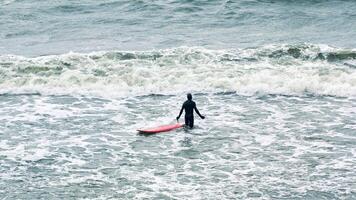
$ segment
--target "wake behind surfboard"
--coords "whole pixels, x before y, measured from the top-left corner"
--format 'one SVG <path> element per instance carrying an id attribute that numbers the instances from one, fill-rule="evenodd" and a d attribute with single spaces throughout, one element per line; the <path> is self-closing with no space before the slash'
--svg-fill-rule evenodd
<path id="1" fill-rule="evenodd" d="M 157 127 L 144 129 L 138 129 L 137 131 L 141 133 L 148 134 L 152 134 L 157 133 L 170 131 L 178 128 L 183 127 L 183 124 L 176 123 L 178 124 L 165 125 Z"/>

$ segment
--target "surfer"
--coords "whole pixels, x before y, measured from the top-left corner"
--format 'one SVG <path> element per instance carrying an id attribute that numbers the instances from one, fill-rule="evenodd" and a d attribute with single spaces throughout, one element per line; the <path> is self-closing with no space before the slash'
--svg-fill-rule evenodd
<path id="1" fill-rule="evenodd" d="M 176 119 L 178 120 L 180 117 L 183 111 L 184 108 L 185 112 L 185 125 L 191 127 L 189 128 L 193 128 L 194 124 L 194 119 L 193 110 L 195 110 L 198 115 L 203 119 L 205 119 L 205 116 L 201 115 L 199 111 L 196 106 L 196 104 L 193 100 L 192 102 L 192 96 L 189 92 L 187 95 L 187 98 L 188 100 L 184 102 L 181 109 L 179 114 Z"/>

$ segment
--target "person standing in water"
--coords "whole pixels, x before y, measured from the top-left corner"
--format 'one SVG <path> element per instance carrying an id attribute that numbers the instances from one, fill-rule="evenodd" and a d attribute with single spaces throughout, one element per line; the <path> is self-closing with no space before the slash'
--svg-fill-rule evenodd
<path id="1" fill-rule="evenodd" d="M 193 110 L 195 110 L 198 115 L 203 119 L 205 119 L 205 116 L 201 115 L 199 111 L 196 106 L 196 104 L 193 100 L 192 102 L 192 96 L 189 92 L 187 95 L 187 98 L 188 100 L 184 102 L 181 109 L 179 114 L 176 119 L 178 120 L 180 117 L 183 111 L 184 108 L 185 112 L 185 125 L 191 127 L 189 128 L 193 128 L 194 124 L 194 119 Z"/>

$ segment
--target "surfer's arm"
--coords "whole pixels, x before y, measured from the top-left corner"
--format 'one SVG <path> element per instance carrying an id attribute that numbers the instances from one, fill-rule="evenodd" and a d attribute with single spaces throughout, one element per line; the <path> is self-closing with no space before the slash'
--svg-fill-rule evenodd
<path id="1" fill-rule="evenodd" d="M 205 116 L 201 115 L 199 111 L 195 105 L 194 108 L 194 109 L 196 112 L 200 117 L 200 118 L 205 119 Z"/>
<path id="2" fill-rule="evenodd" d="M 181 109 L 179 114 L 176 119 L 178 120 L 180 117 L 183 111 L 184 107 L 184 104 Z"/>

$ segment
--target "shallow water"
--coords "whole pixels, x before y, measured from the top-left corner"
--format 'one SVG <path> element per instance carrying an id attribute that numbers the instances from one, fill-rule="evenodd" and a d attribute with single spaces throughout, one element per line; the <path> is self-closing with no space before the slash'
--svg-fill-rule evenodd
<path id="1" fill-rule="evenodd" d="M 4 95 L 0 97 L 1 109 L 1 185 L 2 197 L 6 199 L 96 198 L 103 199 L 117 198 L 182 199 L 251 198 L 272 199 L 352 199 L 356 197 L 354 177 L 356 140 L 355 135 L 356 100 L 351 98 L 307 96 L 299 97 L 274 95 L 245 97 L 232 93 L 226 94 L 199 94 L 194 96 L 201 112 L 207 115 L 206 120 L 196 120 L 196 128 L 191 130 L 181 130 L 147 136 L 136 133 L 137 128 L 155 125 L 160 122 L 170 122 L 179 110 L 179 102 L 185 100 L 181 96 L 151 95 L 117 99 L 108 99 L 76 96 Z"/>
<path id="2" fill-rule="evenodd" d="M 356 51 L 356 14 L 356 3 L 350 0 L 276 1 L 265 0 L 221 1 L 212 0 L 196 1 L 172 1 L 108 0 L 60 1 L 2 0 L 0 7 L 0 199 L 240 199 L 356 199 Z M 165 133 L 150 135 L 139 135 L 136 129 L 174 123 L 187 92 L 192 93 L 201 113 L 206 116 L 205 120 L 195 119 L 195 129 L 179 129 Z"/>

